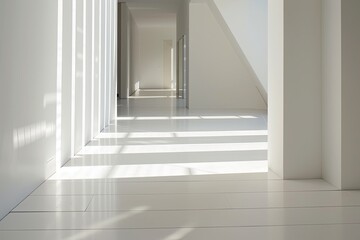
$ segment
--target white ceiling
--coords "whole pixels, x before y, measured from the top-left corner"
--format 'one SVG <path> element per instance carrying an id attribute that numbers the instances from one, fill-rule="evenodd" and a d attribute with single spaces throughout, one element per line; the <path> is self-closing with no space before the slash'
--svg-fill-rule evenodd
<path id="1" fill-rule="evenodd" d="M 136 23 L 139 27 L 176 27 L 176 14 L 179 6 L 182 0 L 119 0 L 119 2 L 126 2 L 134 19 Z"/>

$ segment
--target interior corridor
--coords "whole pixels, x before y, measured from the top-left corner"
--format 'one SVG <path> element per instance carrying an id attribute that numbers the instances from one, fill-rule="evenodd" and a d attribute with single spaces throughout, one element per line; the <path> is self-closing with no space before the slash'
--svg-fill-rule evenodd
<path id="1" fill-rule="evenodd" d="M 68 240 L 93 239 L 156 240 L 207 240 L 270 239 L 315 240 L 323 238 L 332 240 L 347 239 L 360 239 L 360 193 L 356 191 L 337 191 L 335 187 L 321 180 L 282 181 L 273 172 L 267 172 L 267 140 L 266 117 L 265 113 L 228 110 L 189 110 L 183 107 L 182 100 L 175 99 L 172 90 L 142 90 L 127 100 L 119 100 L 118 105 L 118 118 L 61 169 L 37 189 L 8 215 L 0 224 L 0 239 L 64 239 Z"/>

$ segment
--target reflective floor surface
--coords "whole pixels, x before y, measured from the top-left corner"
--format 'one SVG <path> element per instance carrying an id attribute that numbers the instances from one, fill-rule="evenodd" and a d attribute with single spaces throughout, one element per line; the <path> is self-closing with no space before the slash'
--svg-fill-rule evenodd
<path id="1" fill-rule="evenodd" d="M 118 118 L 61 169 L 37 189 L 0 222 L 0 239 L 52 239 L 79 240 L 83 239 L 160 240 L 237 240 L 241 239 L 264 240 L 316 240 L 321 239 L 334 240 L 347 239 L 360 240 L 360 191 L 339 191 L 331 185 L 322 180 L 282 181 L 267 168 L 267 138 L 266 113 L 260 111 L 240 110 L 186 110 L 182 101 L 176 100 L 172 90 L 145 90 L 137 93 L 131 99 L 119 101 Z"/>

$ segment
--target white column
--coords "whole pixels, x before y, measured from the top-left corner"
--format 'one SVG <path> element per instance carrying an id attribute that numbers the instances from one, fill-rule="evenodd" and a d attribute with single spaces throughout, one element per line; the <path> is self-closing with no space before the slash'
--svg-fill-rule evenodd
<path id="1" fill-rule="evenodd" d="M 271 169 L 285 179 L 321 178 L 321 0 L 271 0 L 269 4 L 269 75 L 269 161 Z"/>
<path id="2" fill-rule="evenodd" d="M 323 20 L 322 45 L 323 54 L 322 76 L 323 80 L 322 85 L 322 96 L 323 100 L 322 113 L 322 149 L 323 157 L 322 166 L 323 178 L 338 187 L 341 188 L 341 1 L 337 0 L 322 0 L 323 8 L 322 16 Z"/>
<path id="3" fill-rule="evenodd" d="M 323 62 L 323 151 L 324 155 L 323 164 L 323 168 L 324 178 L 341 189 L 360 189 L 360 130 L 359 126 L 360 118 L 360 108 L 357 106 L 360 101 L 360 69 L 359 65 L 360 59 L 360 29 L 357 27 L 360 21 L 360 17 L 358 13 L 360 6 L 360 1 L 354 0 L 323 0 Z"/>
<path id="4" fill-rule="evenodd" d="M 356 0 L 342 0 L 342 4 L 341 8 L 342 14 L 342 82 L 341 86 L 342 92 L 342 159 L 342 188 L 347 189 L 360 189 L 360 129 L 359 125 L 360 121 L 360 110 L 359 106 L 360 100 L 360 30 L 359 26 L 360 20 L 359 10 L 360 8 L 360 1 Z"/>
<path id="5" fill-rule="evenodd" d="M 119 46 L 121 49 L 121 57 L 120 55 L 121 63 L 121 67 L 120 71 L 121 77 L 121 90 L 120 97 L 124 99 L 125 99 L 129 97 L 129 89 L 130 67 L 130 13 L 128 8 L 126 4 L 122 2 L 121 9 L 121 46 Z"/>

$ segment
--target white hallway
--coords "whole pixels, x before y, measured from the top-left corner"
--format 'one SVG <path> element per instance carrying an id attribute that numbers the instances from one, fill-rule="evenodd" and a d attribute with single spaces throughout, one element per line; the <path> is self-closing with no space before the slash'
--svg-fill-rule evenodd
<path id="1" fill-rule="evenodd" d="M 269 239 L 275 240 L 320 239 L 360 239 L 360 169 L 360 127 L 360 108 L 355 107 L 360 100 L 360 67 L 360 36 L 359 0 L 126 0 L 118 13 L 118 0 L 1 0 L 0 8 L 0 239 L 116 239 L 135 240 Z M 134 67 L 140 58 L 131 57 L 138 51 L 135 42 L 142 44 L 149 31 L 141 31 L 155 23 L 148 20 L 161 13 L 163 19 L 172 19 L 173 47 L 182 38 L 184 90 L 190 110 L 168 90 L 142 90 L 129 97 L 138 87 L 150 87 L 142 84 L 147 73 Z M 160 55 L 158 74 L 169 79 L 169 71 L 161 71 L 165 66 Z M 136 13 L 146 14 L 141 24 L 135 19 Z M 155 70 L 152 59 L 143 65 Z M 116 93 L 127 99 L 116 102 Z M 117 84 L 117 72 L 125 80 Z M 128 33 L 118 47 L 117 40 L 124 38 L 122 31 Z M 119 15 L 122 32 L 117 31 Z M 260 110 L 233 110 L 229 109 L 264 109 Z"/>
<path id="2" fill-rule="evenodd" d="M 139 94 L 140 98 L 119 101 L 118 111 L 119 117 L 61 169 L 37 189 L 8 215 L 0 224 L 0 239 L 111 239 L 144 240 L 260 239 L 306 239 L 310 240 L 321 239 L 360 239 L 360 191 L 341 191 L 322 180 L 283 181 L 272 172 L 267 173 L 267 141 L 266 116 L 263 112 L 186 110 L 180 100 L 175 100 L 168 91 L 147 91 Z"/>

